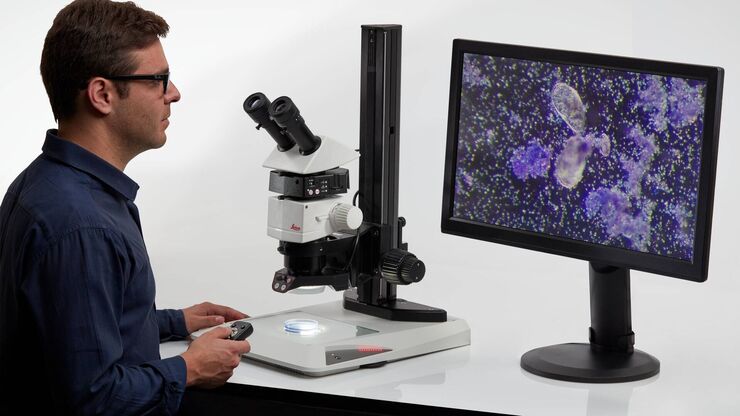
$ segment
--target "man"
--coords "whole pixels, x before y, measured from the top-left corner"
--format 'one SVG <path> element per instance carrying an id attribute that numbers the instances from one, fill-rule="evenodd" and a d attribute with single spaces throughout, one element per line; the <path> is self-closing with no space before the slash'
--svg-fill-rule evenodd
<path id="1" fill-rule="evenodd" d="M 46 414 L 176 414 L 186 386 L 214 387 L 224 384 L 250 347 L 248 341 L 230 341 L 228 328 L 216 328 L 191 343 L 187 351 L 179 356 L 160 360 L 158 342 L 175 337 L 184 337 L 194 331 L 247 316 L 226 306 L 204 303 L 180 310 L 155 310 L 155 282 L 141 231 L 138 209 L 134 203 L 138 185 L 122 172 L 138 153 L 164 146 L 171 104 L 181 99 L 178 89 L 169 80 L 169 68 L 159 39 L 170 30 L 164 19 L 131 3 L 115 3 L 108 0 L 76 0 L 60 11 L 46 37 L 41 60 L 41 73 L 59 130 L 48 130 L 41 154 L 9 187 L 0 209 L 0 414 L 10 414 L 9 410 Z"/>

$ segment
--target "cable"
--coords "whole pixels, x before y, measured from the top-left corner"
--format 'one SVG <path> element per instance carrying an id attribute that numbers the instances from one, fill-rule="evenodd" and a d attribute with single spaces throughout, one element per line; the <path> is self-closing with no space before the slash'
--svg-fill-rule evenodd
<path id="1" fill-rule="evenodd" d="M 349 260 L 346 265 L 344 269 L 345 273 L 351 265 L 355 255 L 358 245 L 359 240 L 360 232 L 362 225 L 357 228 L 354 240 L 353 247 Z M 353 197 L 352 204 L 356 206 L 357 199 L 361 192 L 356 191 Z"/>

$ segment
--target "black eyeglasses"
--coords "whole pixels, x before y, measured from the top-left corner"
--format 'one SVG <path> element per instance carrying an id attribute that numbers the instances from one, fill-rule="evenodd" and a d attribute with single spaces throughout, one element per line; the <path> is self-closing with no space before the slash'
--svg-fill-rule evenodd
<path id="1" fill-rule="evenodd" d="M 103 77 L 110 80 L 121 81 L 130 81 L 142 80 L 163 81 L 163 93 L 166 94 L 168 88 L 170 72 L 162 74 L 144 74 L 124 75 Z"/>

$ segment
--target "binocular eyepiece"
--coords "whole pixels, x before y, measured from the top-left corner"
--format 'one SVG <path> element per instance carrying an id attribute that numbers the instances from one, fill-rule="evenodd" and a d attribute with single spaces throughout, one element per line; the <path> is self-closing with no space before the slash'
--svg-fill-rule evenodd
<path id="1" fill-rule="evenodd" d="M 245 111 L 257 124 L 257 129 L 264 127 L 277 144 L 279 151 L 287 151 L 297 144 L 302 155 L 309 155 L 320 147 L 321 141 L 319 137 L 314 135 L 308 128 L 298 109 L 289 97 L 285 96 L 280 97 L 271 103 L 263 93 L 257 92 L 246 98 L 243 105 Z"/>

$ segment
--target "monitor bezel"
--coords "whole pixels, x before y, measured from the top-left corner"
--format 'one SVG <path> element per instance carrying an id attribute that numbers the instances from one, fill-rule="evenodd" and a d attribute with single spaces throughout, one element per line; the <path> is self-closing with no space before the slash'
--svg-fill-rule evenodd
<path id="1" fill-rule="evenodd" d="M 722 93 L 723 68 L 608 55 L 458 39 L 454 39 L 451 72 L 441 229 L 443 233 L 482 240 L 605 264 L 699 282 L 705 281 L 708 276 L 709 254 Z M 585 66 L 703 80 L 707 82 L 704 128 L 702 140 L 702 159 L 699 183 L 698 201 L 693 262 L 675 258 L 521 230 L 497 226 L 454 217 L 453 212 L 455 176 L 457 161 L 459 113 L 461 94 L 463 57 L 465 53 L 469 53 L 571 65 Z"/>

